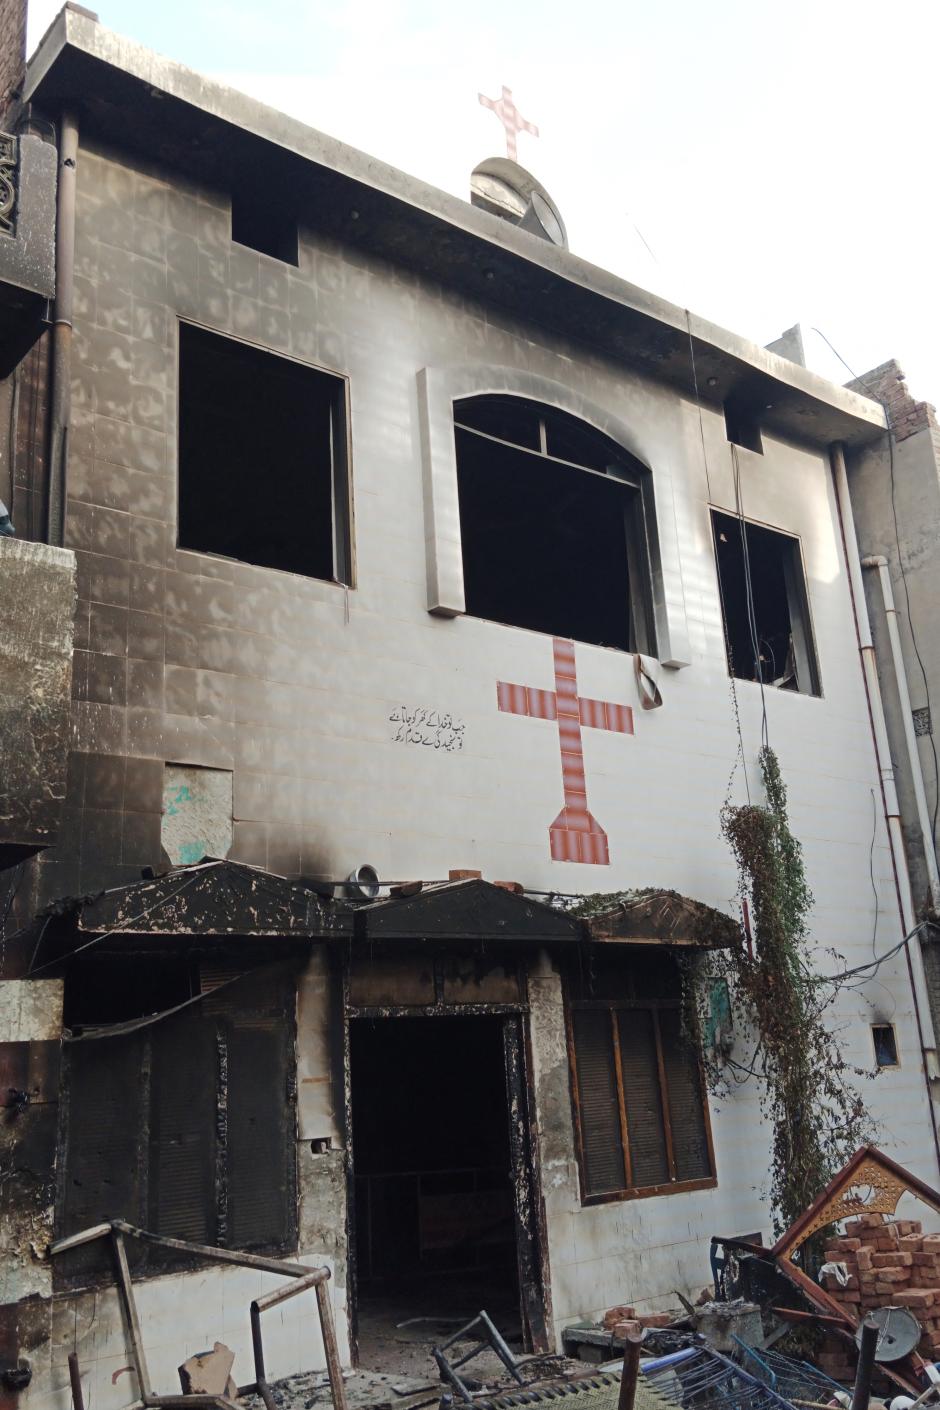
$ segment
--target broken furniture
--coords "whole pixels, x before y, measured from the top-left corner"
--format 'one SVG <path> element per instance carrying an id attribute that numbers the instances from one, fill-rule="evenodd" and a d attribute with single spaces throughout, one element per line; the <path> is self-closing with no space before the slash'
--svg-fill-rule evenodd
<path id="1" fill-rule="evenodd" d="M 444 1342 L 432 1348 L 432 1353 L 440 1371 L 442 1380 L 451 1384 L 465 1403 L 470 1404 L 473 1400 L 470 1389 L 458 1374 L 458 1369 L 487 1349 L 493 1350 L 521 1387 L 524 1383 L 515 1358 L 510 1349 L 486 1312 L 482 1309 L 477 1317 L 456 1332 Z M 474 1338 L 469 1349 L 451 1362 L 444 1353 L 458 1343 L 466 1341 L 469 1337 Z"/>
<path id="2" fill-rule="evenodd" d="M 662 1400 L 683 1410 L 694 1410 L 706 1404 L 713 1410 L 789 1410 L 791 1404 L 777 1390 L 726 1356 L 701 1345 L 691 1345 L 684 1349 L 644 1363 L 641 1367 L 641 1381 L 656 1392 Z"/>
<path id="3" fill-rule="evenodd" d="M 277 1410 L 266 1378 L 261 1330 L 261 1313 L 308 1289 L 315 1289 L 319 1321 L 334 1410 L 348 1410 L 327 1285 L 331 1270 L 324 1268 L 312 1269 L 302 1264 L 188 1242 L 144 1231 L 121 1220 L 111 1220 L 51 1244 L 50 1252 L 53 1256 L 100 1238 L 110 1238 L 115 1264 L 118 1289 L 130 1341 L 131 1357 L 140 1396 L 135 1407 L 164 1407 L 168 1410 L 195 1410 L 198 1405 L 210 1410 L 230 1410 L 233 1402 L 227 1395 L 214 1393 L 155 1395 L 149 1377 L 132 1280 L 130 1275 L 124 1241 L 128 1237 L 205 1260 L 242 1266 L 278 1274 L 294 1281 L 255 1300 L 249 1305 L 256 1380 L 235 1390 L 238 1397 L 259 1393 L 267 1410 Z M 75 1410 L 83 1410 L 76 1366 L 70 1359 Z"/>
<path id="4" fill-rule="evenodd" d="M 861 1313 L 873 1312 L 875 1301 L 909 1303 L 916 1309 L 931 1310 L 936 1301 L 940 1318 L 940 1272 L 935 1290 L 877 1292 L 871 1297 L 849 1289 L 850 1297 L 819 1286 L 806 1267 L 795 1261 L 809 1240 L 850 1218 L 860 1227 L 887 1228 L 880 1217 L 895 1215 L 902 1194 L 909 1193 L 940 1212 L 940 1194 L 873 1146 L 860 1147 L 835 1177 L 770 1249 L 744 1239 L 713 1239 L 713 1248 L 722 1247 L 725 1259 L 712 1258 L 718 1270 L 717 1284 L 723 1297 L 741 1294 L 758 1300 L 770 1315 L 788 1323 L 810 1322 L 830 1332 L 854 1354 Z M 924 1362 L 915 1352 L 881 1368 L 886 1377 L 902 1391 L 918 1396 L 923 1388 Z M 830 1261 L 840 1256 L 840 1250 L 829 1244 Z M 799 1293 L 804 1308 L 792 1305 L 793 1293 Z M 892 1242 L 897 1244 L 901 1236 L 896 1230 Z"/>

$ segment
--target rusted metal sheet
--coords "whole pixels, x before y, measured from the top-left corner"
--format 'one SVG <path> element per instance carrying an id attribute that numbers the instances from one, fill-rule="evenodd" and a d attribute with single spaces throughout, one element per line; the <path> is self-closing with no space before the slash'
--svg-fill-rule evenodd
<path id="1" fill-rule="evenodd" d="M 492 941 L 503 938 L 539 944 L 579 941 L 583 933 L 580 923 L 563 911 L 479 878 L 425 886 L 418 895 L 384 899 L 359 908 L 355 913 L 355 935 L 372 940 L 425 938 L 436 940 L 473 938 Z"/>
<path id="2" fill-rule="evenodd" d="M 676 945 L 703 949 L 730 948 L 741 940 L 741 929 L 738 922 L 701 902 L 672 891 L 658 890 L 639 894 L 617 902 L 610 909 L 584 918 L 589 937 L 595 941 L 639 945 Z"/>
<path id="3" fill-rule="evenodd" d="M 230 861 L 210 861 L 203 864 L 176 869 L 163 876 L 108 891 L 81 907 L 78 923 L 79 931 L 155 935 L 326 936 L 343 932 L 344 920 L 313 890 L 253 867 Z"/>

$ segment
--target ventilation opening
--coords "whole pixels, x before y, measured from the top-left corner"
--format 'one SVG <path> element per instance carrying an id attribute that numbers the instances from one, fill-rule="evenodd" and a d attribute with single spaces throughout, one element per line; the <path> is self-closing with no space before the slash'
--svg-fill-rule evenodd
<path id="1" fill-rule="evenodd" d="M 247 181 L 232 192 L 231 207 L 232 241 L 295 266 L 298 264 L 298 224 L 295 210 L 269 182 L 257 185 Z"/>
<path id="2" fill-rule="evenodd" d="M 879 1069 L 898 1066 L 899 1062 L 896 1035 L 893 1024 L 872 1024 L 872 1033 L 875 1055 L 876 1065 Z"/>
<path id="3" fill-rule="evenodd" d="M 741 398 L 730 398 L 723 406 L 727 440 L 743 448 L 763 455 L 761 428 L 756 407 Z"/>
<path id="4" fill-rule="evenodd" d="M 320 579 L 348 581 L 348 507 L 344 380 L 202 329 L 181 324 L 179 390 L 179 546 Z"/>
<path id="5" fill-rule="evenodd" d="M 495 1016 L 356 1019 L 351 1025 L 351 1084 L 354 1144 L 360 1346 L 363 1365 L 380 1358 L 384 1369 L 390 1349 L 381 1339 L 401 1340 L 395 1325 L 449 1314 L 467 1319 L 484 1306 L 506 1335 L 518 1333 L 518 1286 L 506 1075 L 501 1020 Z"/>
<path id="6" fill-rule="evenodd" d="M 712 514 L 729 668 L 734 677 L 813 695 L 820 695 L 819 677 L 812 637 L 804 574 L 798 538 L 718 512 Z"/>
<path id="7" fill-rule="evenodd" d="M 644 470 L 621 449 L 571 416 L 510 397 L 483 397 L 455 404 L 458 483 L 466 610 L 472 616 L 604 646 L 654 653 L 646 512 L 642 484 Z"/>

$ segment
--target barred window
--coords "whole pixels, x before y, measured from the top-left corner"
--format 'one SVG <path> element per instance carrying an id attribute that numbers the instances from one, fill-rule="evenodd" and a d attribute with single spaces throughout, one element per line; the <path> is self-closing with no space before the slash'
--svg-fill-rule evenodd
<path id="1" fill-rule="evenodd" d="M 623 984 L 624 997 L 575 999 L 570 1004 L 570 1054 L 583 1195 L 586 1202 L 665 1193 L 712 1184 L 715 1176 L 709 1120 L 699 1050 L 684 1032 L 676 996 L 678 992 L 678 973 L 672 998 L 643 999 L 644 982 Z"/>

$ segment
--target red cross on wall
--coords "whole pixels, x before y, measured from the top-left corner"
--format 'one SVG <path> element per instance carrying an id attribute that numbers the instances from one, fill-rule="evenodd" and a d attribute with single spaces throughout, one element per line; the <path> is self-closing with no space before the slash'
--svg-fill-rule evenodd
<path id="1" fill-rule="evenodd" d="M 581 729 L 587 727 L 628 734 L 634 734 L 633 712 L 630 706 L 584 698 L 578 695 L 574 643 L 569 639 L 553 638 L 555 691 L 497 681 L 498 705 L 500 710 L 532 718 L 557 721 L 561 755 L 564 807 L 549 829 L 552 860 L 601 865 L 610 865 L 607 835 L 588 809 Z"/>
<path id="2" fill-rule="evenodd" d="M 481 93 L 478 96 L 480 104 L 494 111 L 504 128 L 506 137 L 507 157 L 513 161 L 517 160 L 517 149 L 516 134 L 523 131 L 538 138 L 539 132 L 537 126 L 522 118 L 514 102 L 510 88 L 503 86 L 500 99 L 492 99 Z"/>

